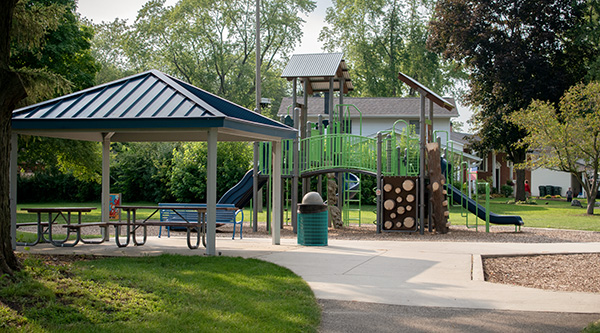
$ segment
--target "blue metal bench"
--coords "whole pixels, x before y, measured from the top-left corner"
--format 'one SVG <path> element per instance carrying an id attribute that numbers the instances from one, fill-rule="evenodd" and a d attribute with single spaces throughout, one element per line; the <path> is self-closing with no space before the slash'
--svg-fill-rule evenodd
<path id="1" fill-rule="evenodd" d="M 243 215 L 243 209 L 236 209 L 235 204 L 217 204 L 216 221 L 217 224 L 233 224 L 233 234 L 232 239 L 235 239 L 236 225 L 239 225 L 239 235 L 242 240 Z M 182 217 L 191 222 L 197 222 L 198 213 L 194 210 L 177 210 L 177 213 L 169 209 L 160 209 L 160 222 L 178 222 L 185 223 Z M 207 205 L 203 203 L 200 204 L 180 203 L 159 203 L 158 206 L 168 206 L 172 207 L 175 206 L 200 207 L 204 208 Z M 167 234 L 170 238 L 170 230 L 178 228 L 173 226 L 166 226 Z M 159 229 L 159 238 L 161 237 L 162 229 L 162 225 Z M 238 215 L 242 215 L 238 222 Z"/>

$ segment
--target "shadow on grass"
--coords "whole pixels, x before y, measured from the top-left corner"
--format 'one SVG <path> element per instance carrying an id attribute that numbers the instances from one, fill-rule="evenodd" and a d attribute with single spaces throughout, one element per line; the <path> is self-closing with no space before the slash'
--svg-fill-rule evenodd
<path id="1" fill-rule="evenodd" d="M 163 255 L 158 257 L 122 258 L 77 261 L 73 265 L 55 266 L 44 263 L 30 263 L 36 268 L 26 268 L 16 285 L 29 287 L 3 291 L 0 297 L 4 305 L 10 304 L 11 313 L 18 314 L 17 319 L 25 320 L 30 329 L 91 331 L 223 331 L 316 331 L 320 318 L 320 310 L 311 291 L 304 281 L 287 269 L 255 259 Z M 32 294 L 26 290 L 36 290 Z"/>

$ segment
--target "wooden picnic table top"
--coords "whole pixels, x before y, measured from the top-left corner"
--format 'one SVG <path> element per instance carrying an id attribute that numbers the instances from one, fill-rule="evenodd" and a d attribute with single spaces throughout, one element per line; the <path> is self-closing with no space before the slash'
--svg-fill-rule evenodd
<path id="1" fill-rule="evenodd" d="M 96 209 L 96 207 L 41 207 L 37 208 L 33 207 L 35 208 L 21 208 L 22 211 L 26 211 L 29 213 L 45 213 L 66 212 L 89 212 Z"/>

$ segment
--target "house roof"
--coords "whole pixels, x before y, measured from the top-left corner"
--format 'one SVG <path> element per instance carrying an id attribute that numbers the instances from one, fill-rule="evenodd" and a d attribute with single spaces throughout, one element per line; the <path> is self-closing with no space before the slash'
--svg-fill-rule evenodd
<path id="1" fill-rule="evenodd" d="M 104 133 L 114 133 L 110 141 L 205 141 L 207 130 L 211 128 L 218 128 L 218 141 L 243 141 L 276 140 L 295 137 L 296 130 L 161 72 L 156 69 L 135 75 L 13 111 L 12 128 L 16 133 L 94 141 L 101 141 Z"/>
<path id="2" fill-rule="evenodd" d="M 345 97 L 343 100 L 344 104 L 350 104 L 354 105 L 361 111 L 363 118 L 392 117 L 413 117 L 418 118 L 420 113 L 420 98 L 377 97 L 367 98 Z M 324 107 L 325 99 L 321 97 L 308 97 L 308 116 L 316 116 L 320 114 L 324 114 Z M 433 110 L 434 116 L 439 118 L 444 117 L 459 117 L 458 110 L 454 108 L 450 111 L 435 104 Z M 292 97 L 284 97 L 277 115 L 288 115 L 288 108 L 292 103 Z M 454 105 L 455 102 L 453 98 L 444 98 Z"/>
<path id="3" fill-rule="evenodd" d="M 475 136 L 472 134 L 458 132 L 452 131 L 450 133 L 450 140 L 460 143 L 464 145 L 470 143 L 470 139 Z"/>
<path id="4" fill-rule="evenodd" d="M 353 89 L 353 85 L 348 72 L 348 68 L 343 58 L 343 53 L 323 53 L 319 54 L 293 54 L 280 77 L 290 80 L 297 78 L 304 80 L 308 80 L 309 84 L 307 93 L 312 94 L 315 92 L 325 92 L 329 91 L 330 78 L 334 78 L 334 91 L 339 91 L 341 78 L 344 78 L 344 93 L 347 93 Z"/>

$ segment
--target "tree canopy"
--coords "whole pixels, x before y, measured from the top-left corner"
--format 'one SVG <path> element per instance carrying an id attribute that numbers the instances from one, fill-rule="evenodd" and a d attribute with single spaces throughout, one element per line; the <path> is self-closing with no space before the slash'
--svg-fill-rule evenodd
<path id="1" fill-rule="evenodd" d="M 431 14 L 434 1 L 424 0 L 387 0 L 371 2 L 361 1 L 337 0 L 327 10 L 326 20 L 329 25 L 323 28 L 319 38 L 325 42 L 325 48 L 329 51 L 343 51 L 346 59 L 352 69 L 353 81 L 355 85 L 354 95 L 388 97 L 416 94 L 398 80 L 399 70 L 438 92 L 448 92 L 454 85 L 453 81 L 460 77 L 460 72 L 445 64 L 437 54 L 426 49 L 426 42 L 428 34 L 427 23 Z"/>
<path id="2" fill-rule="evenodd" d="M 103 54 L 105 59 L 117 59 L 122 70 L 142 71 L 155 68 L 246 107 L 252 108 L 255 104 L 255 0 L 233 1 L 180 0 L 173 6 L 165 6 L 163 0 L 152 0 L 145 4 L 138 14 L 136 21 L 130 27 L 119 21 L 96 26 L 102 39 L 95 44 L 98 48 L 95 54 Z M 315 7 L 315 2 L 310 0 L 270 0 L 261 2 L 261 47 L 262 95 L 278 103 L 287 91 L 286 82 L 280 78 L 281 70 L 294 48 L 301 38 L 303 21 L 297 13 L 310 13 Z M 274 105 L 273 109 L 277 110 L 279 105 Z"/>
<path id="3" fill-rule="evenodd" d="M 530 168 L 543 167 L 554 170 L 569 172 L 580 182 L 587 195 L 588 201 L 588 214 L 593 214 L 594 210 L 596 194 L 598 190 L 598 174 L 600 170 L 600 83 L 593 82 L 586 85 L 582 84 L 577 85 L 568 90 L 558 104 L 558 110 L 552 102 L 536 100 L 527 108 L 511 114 L 508 120 L 523 130 L 527 133 L 520 145 L 527 147 L 533 151 L 532 157 L 526 161 L 525 166 Z M 585 177 L 581 177 L 582 172 Z"/>
<path id="4" fill-rule="evenodd" d="M 474 124 L 481 140 L 473 146 L 480 151 L 500 150 L 507 153 L 509 160 L 518 163 L 525 161 L 527 147 L 516 144 L 525 137 L 526 131 L 507 121 L 505 115 L 526 107 L 535 99 L 556 103 L 567 89 L 586 77 L 591 65 L 598 57 L 597 29 L 599 17 L 593 13 L 597 0 L 518 1 L 506 0 L 439 0 L 430 27 L 429 48 L 463 65 L 469 73 L 469 91 L 466 96 L 466 102 L 475 109 Z M 517 199 L 524 199 L 523 183 L 524 171 L 517 171 Z"/>
<path id="5" fill-rule="evenodd" d="M 95 85 L 95 74 L 99 68 L 91 52 L 92 29 L 81 21 L 76 11 L 76 2 L 72 0 L 29 0 L 19 2 L 16 7 L 14 16 L 10 64 L 19 74 L 24 83 L 28 96 L 20 106 L 32 104 L 63 95 L 72 91 L 78 91 Z M 38 172 L 56 172 L 71 173 L 80 180 L 100 180 L 100 167 L 101 155 L 98 143 L 26 136 L 19 136 L 19 159 L 20 164 Z"/>

